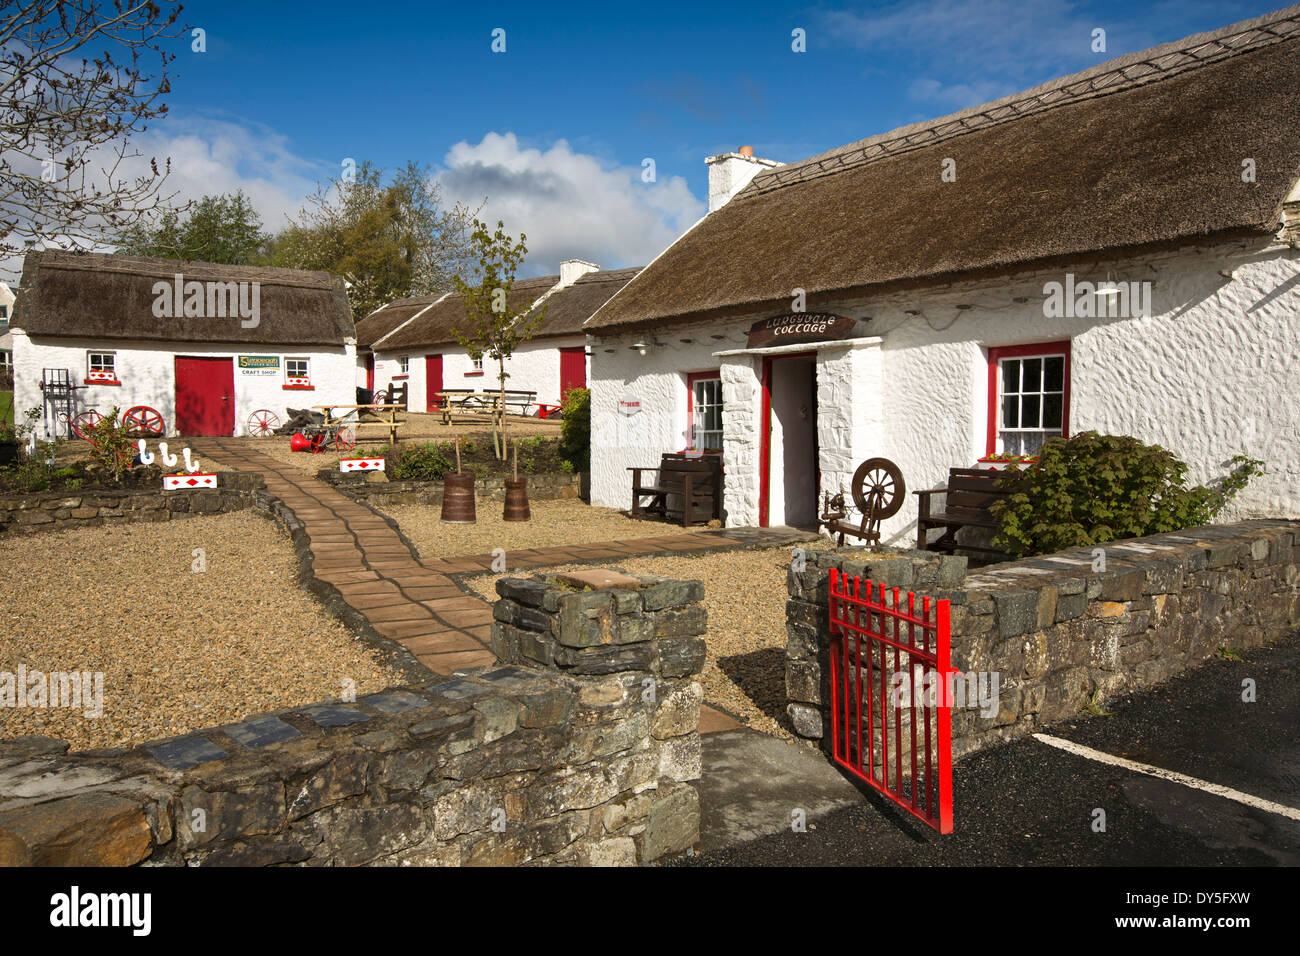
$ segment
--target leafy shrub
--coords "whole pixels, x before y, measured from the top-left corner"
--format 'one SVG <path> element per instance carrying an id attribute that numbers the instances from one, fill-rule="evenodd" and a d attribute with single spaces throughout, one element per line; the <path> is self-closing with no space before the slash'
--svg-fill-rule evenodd
<path id="1" fill-rule="evenodd" d="M 135 443 L 130 436 L 130 428 L 118 421 L 119 409 L 114 405 L 110 414 L 104 416 L 91 428 L 92 436 L 90 458 L 115 483 L 121 483 L 123 477 L 132 464 Z"/>
<path id="2" fill-rule="evenodd" d="M 562 409 L 562 425 L 560 451 L 562 459 L 570 464 L 573 470 L 580 472 L 588 472 L 590 467 L 590 393 L 588 389 L 575 387 L 570 390 L 565 398 Z"/>
<path id="3" fill-rule="evenodd" d="M 395 452 L 395 461 L 390 460 L 389 466 L 394 477 L 400 480 L 441 480 L 445 475 L 454 470 L 454 462 L 448 459 L 444 453 L 444 446 L 430 443 L 408 445 Z"/>
<path id="4" fill-rule="evenodd" d="M 1020 557 L 1208 524 L 1253 477 L 1261 475 L 1263 462 L 1239 455 L 1232 458 L 1233 470 L 1214 487 L 1184 485 L 1187 465 L 1159 445 L 1146 445 L 1132 437 L 1101 435 L 1090 430 L 1066 439 L 1052 439 L 1043 446 L 1037 463 L 1022 471 L 1010 470 L 1001 474 L 1000 485 L 1011 493 L 1007 499 L 992 505 L 991 512 L 1001 525 L 993 543 Z"/>

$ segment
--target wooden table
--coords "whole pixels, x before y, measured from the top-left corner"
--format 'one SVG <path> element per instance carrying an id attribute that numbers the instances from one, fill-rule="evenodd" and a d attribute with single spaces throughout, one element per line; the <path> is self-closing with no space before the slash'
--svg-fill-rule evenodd
<path id="1" fill-rule="evenodd" d="M 353 412 L 358 412 L 356 426 L 367 425 L 387 425 L 389 432 L 389 445 L 395 445 L 398 440 L 398 428 L 401 423 L 396 418 L 398 406 L 379 403 L 377 404 L 313 406 L 313 410 L 322 412 L 325 417 L 324 426 L 336 425 Z M 361 422 L 359 412 L 364 409 L 377 413 L 387 410 L 390 417 L 374 422 Z M 350 410 L 338 418 L 333 418 L 332 413 L 337 409 L 345 409 Z"/>
<path id="2" fill-rule="evenodd" d="M 484 413 L 490 415 L 493 423 L 499 427 L 504 414 L 504 407 L 499 393 L 452 391 L 443 391 L 435 393 L 439 403 L 443 423 L 448 426 L 452 425 L 451 416 L 454 411 L 469 413 Z"/>

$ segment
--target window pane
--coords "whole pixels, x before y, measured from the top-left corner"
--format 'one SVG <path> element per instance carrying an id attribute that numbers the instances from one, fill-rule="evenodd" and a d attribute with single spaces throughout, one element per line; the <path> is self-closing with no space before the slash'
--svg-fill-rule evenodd
<path id="1" fill-rule="evenodd" d="M 1040 427 L 1040 395 L 1024 395 L 1021 399 L 1021 428 L 1035 428 Z"/>
<path id="2" fill-rule="evenodd" d="M 1020 371 L 1020 361 L 1012 359 L 1002 361 L 1002 371 L 1003 389 L 1004 393 L 1013 393 L 1019 391 Z"/>
<path id="3" fill-rule="evenodd" d="M 1019 427 L 1018 400 L 1017 396 L 1007 396 L 1003 397 L 1002 424 L 1004 428 L 1014 428 Z"/>
<path id="4" fill-rule="evenodd" d="M 1044 391 L 1063 391 L 1063 379 L 1064 357 L 1048 357 L 1044 361 Z"/>
<path id="5" fill-rule="evenodd" d="M 1035 392 L 1041 390 L 1042 359 L 1038 358 L 1024 359 L 1022 374 L 1021 392 Z"/>
<path id="6" fill-rule="evenodd" d="M 1063 399 L 1061 395 L 1045 395 L 1043 399 L 1043 416 L 1042 427 L 1059 431 L 1062 427 L 1062 415 Z"/>

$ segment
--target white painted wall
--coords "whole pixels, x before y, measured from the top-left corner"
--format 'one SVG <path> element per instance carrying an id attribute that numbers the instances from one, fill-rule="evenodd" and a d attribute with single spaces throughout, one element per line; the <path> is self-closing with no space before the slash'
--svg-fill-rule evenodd
<path id="1" fill-rule="evenodd" d="M 942 289 L 817 305 L 819 310 L 870 318 L 856 330 L 880 341 L 818 349 L 819 432 L 823 491 L 847 490 L 854 467 L 866 457 L 884 456 L 901 465 L 909 491 L 942 485 L 950 467 L 972 465 L 985 451 L 988 347 L 1070 338 L 1072 342 L 1070 432 L 1093 429 L 1159 443 L 1188 463 L 1191 482 L 1206 482 L 1226 473 L 1228 459 L 1241 452 L 1266 461 L 1266 470 L 1219 519 L 1255 516 L 1300 517 L 1300 263 L 1300 253 L 1281 246 L 1233 244 L 950 286 Z M 626 466 L 657 464 L 659 454 L 685 445 L 685 371 L 723 367 L 727 525 L 756 523 L 760 358 L 752 355 L 717 357 L 712 353 L 742 347 L 748 326 L 768 313 L 755 313 L 722 323 L 666 327 L 644 358 L 627 347 L 647 334 L 593 336 L 592 503 L 626 509 L 630 492 Z M 1066 270 L 1080 278 L 1154 281 L 1151 318 L 1045 318 L 1043 283 L 1063 280 Z M 883 526 L 887 543 L 914 543 L 916 506 L 911 494 L 900 513 Z M 631 437 L 615 423 L 618 398 L 627 392 L 642 397 L 645 420 Z"/>
<path id="2" fill-rule="evenodd" d="M 418 352 L 376 351 L 375 390 L 382 390 L 400 374 L 400 356 L 410 354 L 408 402 L 411 410 L 422 412 L 427 409 L 426 355 L 440 353 L 443 357 L 443 389 L 496 390 L 499 386 L 496 363 L 484 356 L 483 373 L 475 376 L 472 361 L 464 348 L 455 345 Z M 537 391 L 537 401 L 546 404 L 560 405 L 560 348 L 585 346 L 586 336 L 574 335 L 522 343 L 506 362 L 506 390 Z M 364 361 L 358 381 L 364 386 Z M 587 378 L 590 383 L 591 369 L 587 358 Z"/>
<path id="3" fill-rule="evenodd" d="M 255 409 L 270 409 L 285 420 L 287 407 L 301 408 L 327 404 L 355 404 L 355 347 L 351 344 L 331 349 L 315 346 L 292 349 L 188 343 L 132 342 L 44 338 L 33 341 L 21 329 L 14 329 L 15 408 L 19 416 L 29 408 L 42 406 L 43 397 L 38 385 L 44 368 L 68 368 L 76 385 L 84 383 L 88 351 L 115 351 L 117 374 L 122 386 L 92 385 L 77 391 L 76 410 L 95 408 L 106 415 L 115 404 L 121 413 L 135 405 L 150 405 L 163 416 L 170 436 L 175 434 L 175 356 L 180 355 L 233 357 L 240 355 L 279 355 L 282 362 L 277 376 L 251 376 L 234 369 L 236 435 L 245 435 L 247 418 Z M 283 389 L 286 357 L 309 357 L 313 390 Z"/>

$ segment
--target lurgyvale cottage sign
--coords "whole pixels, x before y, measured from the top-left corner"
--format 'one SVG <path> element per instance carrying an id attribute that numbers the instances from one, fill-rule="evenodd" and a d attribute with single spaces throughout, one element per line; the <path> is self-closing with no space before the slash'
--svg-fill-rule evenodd
<path id="1" fill-rule="evenodd" d="M 747 348 L 767 346 L 842 340 L 852 332 L 857 320 L 852 318 L 823 313 L 789 313 L 760 320 L 754 323 L 748 334 Z"/>

